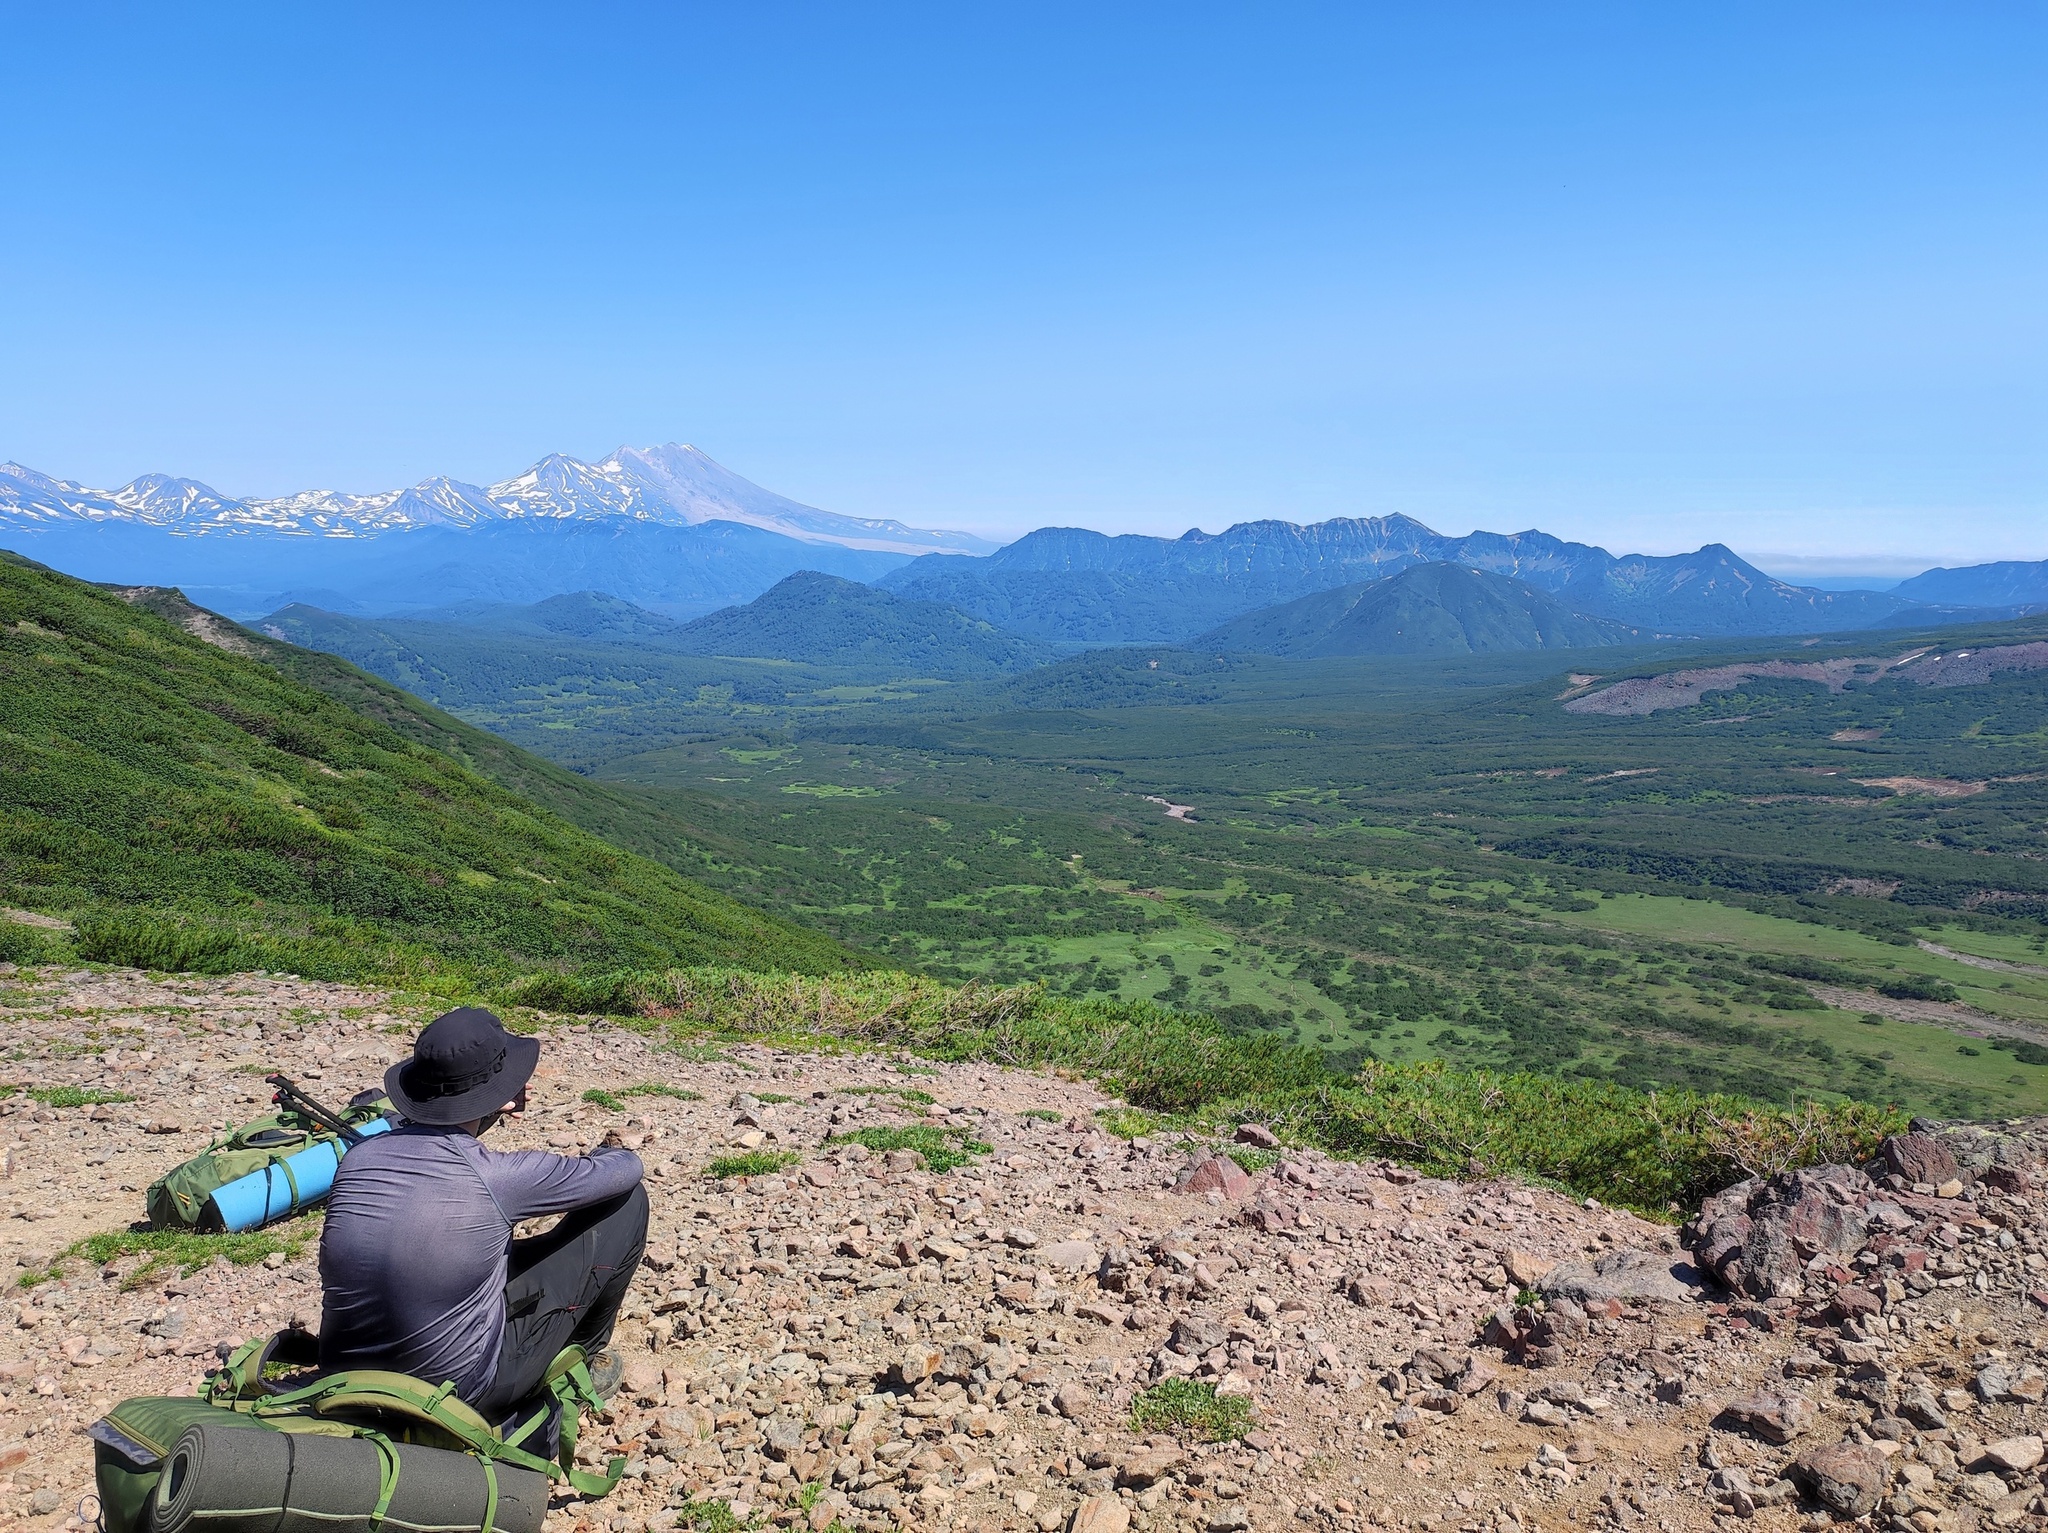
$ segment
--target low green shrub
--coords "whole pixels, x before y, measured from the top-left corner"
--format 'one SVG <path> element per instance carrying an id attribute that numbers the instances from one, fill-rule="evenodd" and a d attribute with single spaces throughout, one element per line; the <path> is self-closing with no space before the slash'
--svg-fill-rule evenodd
<path id="1" fill-rule="evenodd" d="M 1218 1395 L 1215 1384 L 1170 1377 L 1142 1391 L 1132 1400 L 1130 1424 L 1133 1431 L 1168 1430 L 1215 1442 L 1234 1441 L 1245 1437 L 1252 1429 L 1251 1402 L 1241 1395 Z"/>
<path id="2" fill-rule="evenodd" d="M 973 1161 L 991 1149 L 989 1144 L 969 1137 L 963 1130 L 919 1125 L 900 1128 L 871 1127 L 831 1136 L 830 1142 L 859 1143 L 878 1155 L 899 1150 L 912 1150 L 921 1155 L 932 1173 L 944 1174 Z"/>
<path id="3" fill-rule="evenodd" d="M 772 1174 L 796 1163 L 801 1157 L 794 1152 L 755 1150 L 736 1154 L 713 1157 L 707 1168 L 707 1173 L 714 1178 L 746 1177 Z"/>
<path id="4" fill-rule="evenodd" d="M 66 1109 L 100 1105 L 109 1105 L 133 1101 L 134 1097 L 127 1093 L 66 1085 L 37 1087 L 0 1085 L 0 1095 L 23 1094 L 48 1107 Z"/>
<path id="5" fill-rule="evenodd" d="M 1393 1157 L 1434 1175 L 1463 1177 L 1522 1176 L 1551 1181 L 1603 1201 L 1658 1215 L 1695 1205 L 1704 1195 L 1744 1177 L 1822 1162 L 1867 1160 L 1886 1135 L 1903 1129 L 1906 1117 L 1896 1109 L 1851 1102 L 1773 1109 L 1732 1097 L 1680 1091 L 1643 1092 L 1598 1081 L 1456 1069 L 1435 1062 L 1405 1065 L 1368 1063 L 1353 1081 L 1290 1093 L 1262 1093 L 1255 1103 L 1267 1122 L 1287 1138 L 1344 1155 Z"/>
<path id="6" fill-rule="evenodd" d="M 1878 993 L 1894 999 L 1917 1000 L 1939 1002 L 1954 1002 L 1961 997 L 1957 988 L 1933 976 L 1924 974 L 1911 974 L 1883 981 L 1876 986 Z"/>
<path id="7" fill-rule="evenodd" d="M 626 1111 L 629 1105 L 624 1099 L 629 1097 L 654 1096 L 683 1101 L 702 1101 L 701 1094 L 663 1082 L 644 1082 L 620 1088 L 615 1092 L 594 1088 L 582 1092 L 581 1100 L 614 1111 Z"/>
<path id="8" fill-rule="evenodd" d="M 0 917 L 0 962 L 22 965 L 33 965 L 56 961 L 58 945 L 51 933 L 31 925 Z"/>
<path id="9" fill-rule="evenodd" d="M 256 971 L 286 972 L 313 979 L 345 980 L 370 972 L 388 974 L 423 973 L 433 969 L 433 959 L 425 951 L 387 942 L 351 923 L 327 922 L 325 928 L 291 930 L 140 907 L 100 909 L 79 918 L 75 947 L 81 960 L 162 972 L 216 975 Z"/>
<path id="10" fill-rule="evenodd" d="M 722 1500 L 700 1500 L 692 1498 L 675 1508 L 675 1525 L 696 1533 L 743 1533 L 749 1525 L 734 1514 L 729 1503 Z"/>
<path id="11" fill-rule="evenodd" d="M 681 1048 L 689 1038 L 842 1048 L 850 1044 L 915 1051 L 927 1058 L 1055 1070 L 1093 1079 L 1137 1109 L 1129 1124 L 1155 1130 L 1162 1117 L 1189 1131 L 1215 1130 L 1256 1117 L 1292 1143 L 1350 1157 L 1384 1156 L 1445 1176 L 1509 1176 L 1540 1180 L 1661 1218 L 1744 1176 L 1824 1161 L 1867 1159 L 1884 1135 L 1905 1125 L 1897 1110 L 1849 1101 L 1772 1108 L 1738 1097 L 1678 1091 L 1646 1092 L 1595 1080 L 1367 1061 L 1355 1074 L 1340 1074 L 1316 1051 L 1260 1037 L 1232 1037 L 1206 1018 L 1133 1002 L 1055 998 L 1038 986 L 953 988 L 924 977 L 875 972 L 820 979 L 707 967 L 630 977 L 630 988 L 648 999 L 639 1023 Z M 955 1146 L 957 1131 L 921 1127 L 859 1131 L 871 1148 L 928 1148 L 904 1136 L 923 1133 Z"/>

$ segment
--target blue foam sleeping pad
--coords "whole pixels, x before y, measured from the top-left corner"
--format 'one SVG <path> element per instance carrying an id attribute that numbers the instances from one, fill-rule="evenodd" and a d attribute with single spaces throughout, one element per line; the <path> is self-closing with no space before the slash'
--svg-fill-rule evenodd
<path id="1" fill-rule="evenodd" d="M 253 1229 L 324 1200 L 330 1190 L 347 1145 L 339 1140 L 324 1140 L 266 1167 L 215 1188 L 210 1200 L 219 1214 L 223 1230 L 233 1233 Z M 356 1133 L 365 1137 L 389 1131 L 392 1125 L 389 1119 L 377 1118 L 356 1127 Z"/>

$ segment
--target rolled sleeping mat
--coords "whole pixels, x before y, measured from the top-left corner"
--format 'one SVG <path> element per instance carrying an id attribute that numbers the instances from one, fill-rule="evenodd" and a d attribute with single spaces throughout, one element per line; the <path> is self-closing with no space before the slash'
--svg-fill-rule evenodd
<path id="1" fill-rule="evenodd" d="M 349 1146 L 338 1140 L 321 1140 L 303 1150 L 216 1188 L 209 1199 L 224 1231 L 237 1232 L 252 1229 L 322 1201 L 330 1191 L 342 1156 Z M 379 1117 L 357 1127 L 358 1135 L 367 1136 L 390 1131 L 391 1120 Z"/>
<path id="2" fill-rule="evenodd" d="M 540 1533 L 548 1506 L 549 1482 L 542 1473 L 496 1464 L 497 1501 L 491 1509 L 489 1475 L 484 1462 L 468 1454 L 394 1442 L 399 1467 L 391 1500 L 381 1520 L 374 1519 L 387 1464 L 378 1444 L 363 1438 L 251 1429 L 203 1422 L 188 1427 L 165 1460 L 149 1522 L 151 1533 L 372 1533 L 373 1522 L 388 1533 L 458 1533 L 490 1527 L 498 1533 Z"/>

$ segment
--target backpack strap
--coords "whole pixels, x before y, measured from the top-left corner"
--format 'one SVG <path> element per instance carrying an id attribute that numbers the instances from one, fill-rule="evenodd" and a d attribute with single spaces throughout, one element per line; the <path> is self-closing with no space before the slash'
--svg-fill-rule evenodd
<path id="1" fill-rule="evenodd" d="M 494 1522 L 500 1495 L 495 1463 L 490 1457 L 483 1457 L 480 1461 L 485 1475 L 487 1491 L 486 1506 L 479 1533 L 495 1533 Z"/>
<path id="2" fill-rule="evenodd" d="M 290 1193 L 290 1212 L 298 1212 L 302 1205 L 302 1198 L 295 1174 L 292 1169 L 289 1157 L 273 1155 L 268 1169 L 274 1171 L 281 1170 L 287 1182 Z"/>
<path id="3" fill-rule="evenodd" d="M 398 1486 L 401 1466 L 398 1452 L 388 1435 L 365 1427 L 355 1434 L 371 1443 L 379 1455 L 379 1495 L 368 1521 L 367 1533 L 379 1533 Z"/>
<path id="4" fill-rule="evenodd" d="M 602 1476 L 575 1469 L 574 1460 L 582 1409 L 603 1410 L 605 1402 L 595 1389 L 582 1347 L 571 1345 L 557 1355 L 544 1376 L 543 1385 L 561 1409 L 559 1464 L 562 1478 L 581 1494 L 598 1498 L 608 1494 L 618 1485 L 628 1461 L 623 1457 L 611 1457 Z"/>

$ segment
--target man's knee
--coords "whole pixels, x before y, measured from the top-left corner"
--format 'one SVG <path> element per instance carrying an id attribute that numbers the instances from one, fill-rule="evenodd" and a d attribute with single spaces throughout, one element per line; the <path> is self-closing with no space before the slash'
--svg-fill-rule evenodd
<path id="1" fill-rule="evenodd" d="M 595 1223 L 591 1231 L 595 1250 L 613 1258 L 615 1265 L 637 1260 L 645 1246 L 650 1219 L 650 1202 L 644 1185 L 638 1185 L 620 1195 Z"/>

